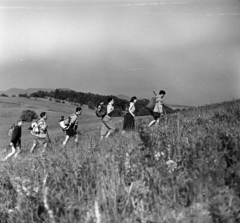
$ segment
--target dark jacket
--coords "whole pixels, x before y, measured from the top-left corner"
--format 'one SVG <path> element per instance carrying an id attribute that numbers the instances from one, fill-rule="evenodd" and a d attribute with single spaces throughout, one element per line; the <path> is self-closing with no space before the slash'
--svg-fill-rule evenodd
<path id="1" fill-rule="evenodd" d="M 19 125 L 15 126 L 15 128 L 14 128 L 11 140 L 12 143 L 17 143 L 21 138 L 21 134 L 22 130 L 21 126 L 17 126 Z"/>

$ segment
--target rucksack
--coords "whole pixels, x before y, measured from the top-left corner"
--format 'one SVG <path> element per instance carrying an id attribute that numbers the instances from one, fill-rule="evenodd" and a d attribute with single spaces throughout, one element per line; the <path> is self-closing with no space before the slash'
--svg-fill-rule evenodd
<path id="1" fill-rule="evenodd" d="M 64 116 L 62 116 L 60 122 L 59 120 L 59 124 L 63 131 L 64 130 L 65 131 L 68 127 L 71 121 L 71 117 L 76 114 L 74 113 L 68 116 L 69 117 L 64 118 Z"/>
<path id="2" fill-rule="evenodd" d="M 156 97 L 155 97 L 151 98 L 151 99 L 145 107 L 151 111 L 153 111 L 156 103 Z"/>
<path id="3" fill-rule="evenodd" d="M 71 118 L 69 115 L 67 118 L 66 117 L 65 119 L 63 115 L 62 118 L 59 122 L 59 124 L 62 129 L 62 130 L 66 130 L 69 125 Z"/>
<path id="4" fill-rule="evenodd" d="M 107 113 L 107 111 L 106 106 L 105 106 L 102 104 L 100 104 L 96 110 L 96 112 L 95 112 L 97 117 L 104 117 Z"/>
<path id="5" fill-rule="evenodd" d="M 39 124 L 40 118 L 39 120 L 33 121 L 28 129 L 31 130 L 31 134 L 35 135 L 40 133 Z"/>
<path id="6" fill-rule="evenodd" d="M 15 124 L 14 124 L 9 128 L 8 132 L 8 136 L 11 137 L 12 137 L 15 126 Z"/>

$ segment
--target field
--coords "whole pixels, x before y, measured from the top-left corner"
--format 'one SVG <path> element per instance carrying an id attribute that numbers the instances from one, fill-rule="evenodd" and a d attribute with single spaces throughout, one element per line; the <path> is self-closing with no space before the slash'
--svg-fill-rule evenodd
<path id="1" fill-rule="evenodd" d="M 22 110 L 28 108 L 38 113 L 43 110 L 49 114 L 49 129 L 52 140 L 51 146 L 43 154 L 40 149 L 33 154 L 29 154 L 28 148 L 31 144 L 31 139 L 27 130 L 28 124 L 24 123 L 23 152 L 17 159 L 0 163 L 0 216 L 1 222 L 85 222 L 109 223 L 120 222 L 128 223 L 133 222 L 153 223 L 158 222 L 202 222 L 206 223 L 217 222 L 240 222 L 240 150 L 240 100 L 231 101 L 183 110 L 176 114 L 167 115 L 162 118 L 159 126 L 151 128 L 146 127 L 151 117 L 138 117 L 136 131 L 122 135 L 120 130 L 107 140 L 99 141 L 99 131 L 100 121 L 91 110 L 85 108 L 80 120 L 81 142 L 77 148 L 71 140 L 66 149 L 61 147 L 62 133 L 57 124 L 58 117 L 72 112 L 75 107 L 70 104 L 62 104 L 38 99 L 0 98 L 1 110 L 1 145 L 6 147 L 8 140 L 6 130 L 11 123 L 17 119 Z M 115 122 L 121 130 L 122 118 L 115 118 Z"/>
<path id="2" fill-rule="evenodd" d="M 46 99 L 37 98 L 37 99 L 32 98 L 6 97 L 0 97 L 0 104 L 1 108 L 0 115 L 0 148 L 5 147 L 8 143 L 9 139 L 7 136 L 7 132 L 10 126 L 18 120 L 23 110 L 34 110 L 38 116 L 41 112 L 46 111 L 48 115 L 48 119 L 49 131 L 50 136 L 55 137 L 58 135 L 62 135 L 62 132 L 58 123 L 58 121 L 61 115 L 67 116 L 71 114 L 75 111 L 76 107 L 69 102 L 61 103 L 53 101 Z M 87 109 L 87 106 L 83 106 L 83 112 L 79 120 L 79 131 L 81 132 L 88 131 L 92 129 L 97 129 L 101 124 L 101 120 L 96 116 L 94 110 Z M 29 143 L 32 144 L 32 138 L 29 132 L 28 128 L 30 125 L 30 123 L 23 123 L 23 133 L 22 140 L 24 144 L 23 146 L 27 147 Z M 120 123 L 122 119 L 117 118 L 116 121 Z"/>

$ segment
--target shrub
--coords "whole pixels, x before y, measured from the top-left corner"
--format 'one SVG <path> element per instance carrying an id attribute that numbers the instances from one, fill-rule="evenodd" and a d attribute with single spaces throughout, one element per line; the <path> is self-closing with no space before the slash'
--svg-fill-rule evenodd
<path id="1" fill-rule="evenodd" d="M 8 95 L 7 95 L 3 93 L 3 94 L 0 95 L 2 97 L 8 97 Z"/>
<path id="2" fill-rule="evenodd" d="M 95 108 L 94 103 L 93 102 L 89 102 L 88 104 L 88 108 L 94 110 Z"/>
<path id="3" fill-rule="evenodd" d="M 31 122 L 33 120 L 38 118 L 38 116 L 35 111 L 29 110 L 24 110 L 21 115 L 20 118 L 21 119 L 24 121 Z"/>
<path id="4" fill-rule="evenodd" d="M 19 98 L 20 97 L 30 98 L 30 96 L 26 93 L 24 94 L 19 94 Z"/>
<path id="5" fill-rule="evenodd" d="M 151 114 L 149 110 L 143 107 L 138 111 L 137 116 L 147 116 Z"/>

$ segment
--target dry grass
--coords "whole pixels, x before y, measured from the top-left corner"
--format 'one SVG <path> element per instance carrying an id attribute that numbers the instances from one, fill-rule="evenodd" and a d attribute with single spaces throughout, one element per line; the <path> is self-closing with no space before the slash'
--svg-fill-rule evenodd
<path id="1" fill-rule="evenodd" d="M 40 150 L 32 155 L 25 153 L 18 160 L 1 163 L 0 186 L 0 215 L 2 222 L 98 222 L 107 223 L 122 222 L 126 223 L 143 222 L 185 222 L 240 222 L 240 216 L 240 180 L 239 168 L 240 162 L 240 132 L 239 128 L 240 120 L 240 100 L 226 103 L 182 111 L 178 114 L 167 116 L 161 120 L 160 126 L 151 129 L 147 128 L 148 118 L 139 119 L 136 132 L 122 136 L 120 131 L 107 140 L 99 141 L 99 129 L 93 129 L 82 134 L 80 144 L 77 148 L 71 140 L 66 149 L 61 148 L 61 136 L 56 136 L 53 141 L 52 148 L 42 154 Z"/>

